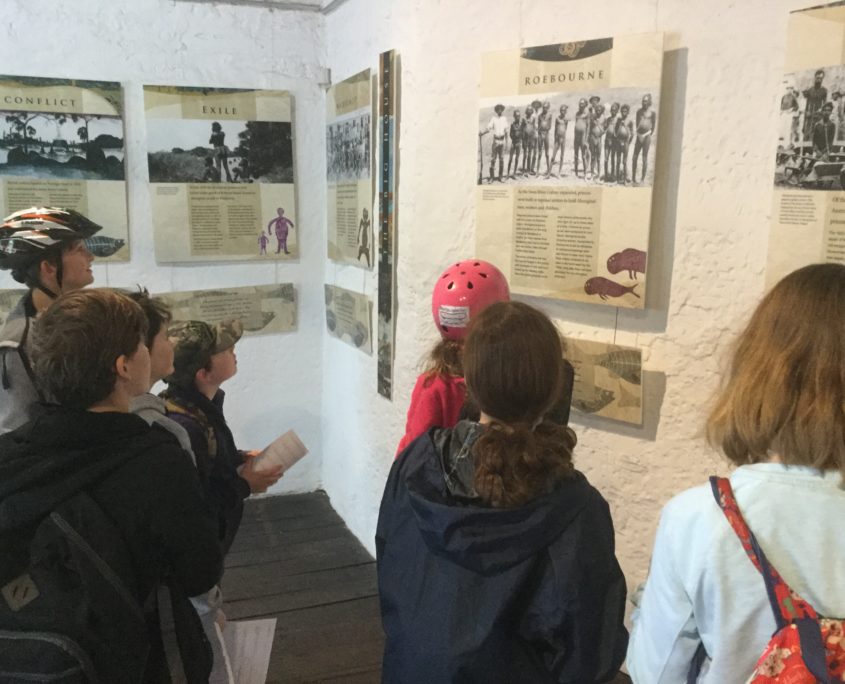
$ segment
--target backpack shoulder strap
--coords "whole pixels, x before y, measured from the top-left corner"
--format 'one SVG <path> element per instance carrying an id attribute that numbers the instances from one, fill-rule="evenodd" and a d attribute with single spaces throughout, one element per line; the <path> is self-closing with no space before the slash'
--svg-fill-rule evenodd
<path id="1" fill-rule="evenodd" d="M 762 575 L 765 583 L 768 597 L 778 628 L 781 629 L 793 621 L 802 618 L 818 619 L 818 614 L 809 602 L 800 597 L 783 579 L 775 568 L 770 564 L 763 551 L 747 524 L 739 509 L 729 479 L 712 476 L 710 480 L 713 495 L 731 527 L 741 542 L 744 550 L 753 564 Z"/>
<path id="2" fill-rule="evenodd" d="M 216 458 L 218 451 L 218 446 L 216 434 L 213 427 L 204 412 L 189 402 L 183 403 L 164 393 L 161 395 L 165 400 L 165 406 L 167 414 L 176 414 L 188 416 L 194 420 L 201 426 L 205 433 L 208 449 L 209 457 Z"/>

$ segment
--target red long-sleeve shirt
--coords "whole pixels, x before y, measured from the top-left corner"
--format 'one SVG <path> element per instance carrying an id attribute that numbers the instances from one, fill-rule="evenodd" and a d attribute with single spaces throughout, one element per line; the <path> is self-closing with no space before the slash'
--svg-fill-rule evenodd
<path id="1" fill-rule="evenodd" d="M 396 453 L 397 457 L 416 437 L 433 427 L 453 427 L 458 421 L 466 396 L 466 385 L 463 377 L 421 374 L 418 379 L 413 390 L 407 416 L 405 434 L 400 441 Z"/>

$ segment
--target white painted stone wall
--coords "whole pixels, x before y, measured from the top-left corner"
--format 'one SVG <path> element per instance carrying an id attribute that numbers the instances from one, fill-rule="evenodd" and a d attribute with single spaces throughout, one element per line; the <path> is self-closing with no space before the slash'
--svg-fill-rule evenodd
<path id="1" fill-rule="evenodd" d="M 616 526 L 618 554 L 631 587 L 645 578 L 659 509 L 672 495 L 728 467 L 700 438 L 707 403 L 718 381 L 727 346 L 762 293 L 772 194 L 773 157 L 788 12 L 815 3 L 789 0 L 452 0 L 351 0 L 327 18 L 327 62 L 335 82 L 376 63 L 378 52 L 395 47 L 401 54 L 402 99 L 400 145 L 396 393 L 391 403 L 375 392 L 376 362 L 333 340 L 326 342 L 323 371 L 323 481 L 335 507 L 371 550 L 381 490 L 403 429 L 410 393 L 422 359 L 436 339 L 428 299 L 436 276 L 449 262 L 472 255 L 474 246 L 477 107 L 481 52 L 657 30 L 667 33 L 652 235 L 649 253 L 649 295 L 645 312 L 523 298 L 547 312 L 567 334 L 641 347 L 647 370 L 646 424 L 640 429 L 598 419 L 575 418 L 579 442 L 575 461 L 610 502 Z M 354 268 L 327 267 L 328 281 L 374 293 L 376 281 Z"/>
<path id="2" fill-rule="evenodd" d="M 321 388 L 319 372 L 324 323 L 322 285 L 324 234 L 323 90 L 318 84 L 322 80 L 324 22 L 320 15 L 280 12 L 250 7 L 182 3 L 169 0 L 4 0 L 0 4 L 0 73 L 120 81 L 124 83 L 128 196 L 132 262 L 95 267 L 97 285 L 131 287 L 140 282 L 154 292 L 286 282 L 295 282 L 299 305 L 298 331 L 283 335 L 255 336 L 238 343 L 239 373 L 227 385 L 226 414 L 241 448 L 261 448 L 282 431 L 294 426 L 313 453 L 276 486 L 273 492 L 308 491 L 319 487 L 321 444 Z M 297 239 L 302 253 L 297 263 L 253 263 L 157 265 L 153 253 L 142 84 L 290 89 L 295 95 L 295 171 L 297 182 Z M 0 276 L 0 287 L 20 287 L 5 273 Z"/>
<path id="3" fill-rule="evenodd" d="M 597 419 L 577 419 L 577 464 L 610 501 L 616 525 L 619 556 L 631 586 L 644 579 L 659 509 L 673 494 L 727 467 L 700 439 L 703 417 L 729 343 L 762 291 L 771 200 L 772 156 L 788 11 L 813 4 L 812 0 L 449 0 L 350 0 L 328 17 L 260 9 L 154 0 L 1 0 L 0 5 L 0 73 L 119 80 L 125 83 L 130 225 L 133 254 L 130 264 L 96 267 L 97 283 L 125 287 L 139 282 L 156 291 L 293 281 L 297 285 L 301 316 L 296 334 L 250 338 L 239 344 L 240 372 L 228 385 L 227 414 L 243 447 L 259 447 L 283 429 L 293 425 L 311 448 L 312 456 L 284 479 L 275 492 L 311 490 L 322 483 L 349 526 L 371 550 L 381 491 L 403 428 L 409 395 L 421 363 L 437 336 L 429 314 L 429 294 L 436 276 L 449 261 L 472 255 L 474 242 L 475 139 L 480 53 L 490 50 L 657 30 L 667 33 L 647 311 L 639 312 L 524 298 L 548 312 L 568 334 L 642 347 L 647 375 L 646 425 L 639 429 Z M 297 210 L 301 256 L 298 263 L 159 266 L 154 262 L 144 140 L 142 83 L 290 89 L 295 95 Z M 375 295 L 374 275 L 325 261 L 324 102 L 321 67 L 329 65 L 335 82 L 376 63 L 378 52 L 391 48 L 401 51 L 402 89 L 398 264 L 399 303 L 394 401 L 385 401 L 375 391 L 376 361 L 325 334 L 322 287 L 324 281 Z M 0 287 L 14 286 L 8 277 L 0 277 Z"/>

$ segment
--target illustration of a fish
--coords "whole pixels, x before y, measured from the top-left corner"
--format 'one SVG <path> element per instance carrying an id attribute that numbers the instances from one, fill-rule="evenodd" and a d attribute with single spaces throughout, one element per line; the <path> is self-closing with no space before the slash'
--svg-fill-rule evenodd
<path id="1" fill-rule="evenodd" d="M 647 252 L 632 248 L 627 248 L 619 252 L 615 253 L 608 258 L 607 265 L 608 271 L 612 274 L 616 274 L 622 271 L 627 271 L 629 277 L 636 280 L 636 273 L 646 273 Z"/>
<path id="2" fill-rule="evenodd" d="M 87 249 L 96 257 L 107 257 L 112 255 L 119 251 L 125 244 L 125 240 L 121 239 L 111 238 L 103 236 L 94 236 L 84 241 Z"/>
<path id="3" fill-rule="evenodd" d="M 604 388 L 594 387 L 592 393 L 588 393 L 587 396 L 573 396 L 572 402 L 572 406 L 578 410 L 585 413 L 595 413 L 601 410 L 613 402 L 615 398 L 615 393 Z"/>
<path id="4" fill-rule="evenodd" d="M 639 283 L 635 283 L 628 287 L 616 282 L 603 277 L 594 277 L 587 280 L 584 285 L 585 292 L 589 295 L 599 295 L 602 300 L 606 301 L 608 297 L 620 297 L 628 293 L 632 294 L 639 299 L 640 297 L 634 290 Z"/>
<path id="5" fill-rule="evenodd" d="M 615 375 L 633 384 L 637 385 L 641 384 L 641 355 L 638 351 L 622 349 L 612 351 L 593 357 L 594 364 L 605 368 Z"/>
<path id="6" fill-rule="evenodd" d="M 626 408 L 630 407 L 637 408 L 641 407 L 641 400 L 638 395 L 625 389 L 624 385 L 620 381 L 619 386 L 619 395 L 618 408 Z"/>

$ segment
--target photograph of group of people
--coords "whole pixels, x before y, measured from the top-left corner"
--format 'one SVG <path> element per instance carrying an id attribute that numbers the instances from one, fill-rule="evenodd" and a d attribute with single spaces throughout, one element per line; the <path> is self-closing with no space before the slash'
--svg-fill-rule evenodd
<path id="1" fill-rule="evenodd" d="M 589 93 L 558 93 L 546 97 L 526 96 L 509 98 L 510 102 L 488 100 L 479 110 L 478 183 L 581 185 L 652 185 L 658 103 L 653 93 L 641 88 L 618 88 Z"/>
<path id="2" fill-rule="evenodd" d="M 327 176 L 329 182 L 353 181 L 370 178 L 370 136 L 371 114 L 367 112 L 342 121 L 337 121 L 326 126 Z"/>
<path id="3" fill-rule="evenodd" d="M 798 186 L 810 189 L 837 190 L 845 189 L 845 89 L 845 65 L 804 70 L 787 75 L 783 82 L 784 89 L 780 103 L 775 179 L 775 186 Z"/>

